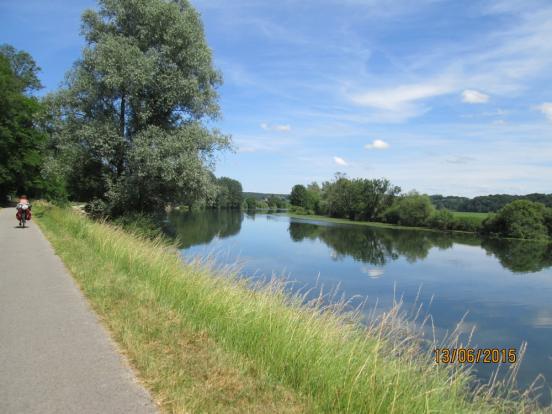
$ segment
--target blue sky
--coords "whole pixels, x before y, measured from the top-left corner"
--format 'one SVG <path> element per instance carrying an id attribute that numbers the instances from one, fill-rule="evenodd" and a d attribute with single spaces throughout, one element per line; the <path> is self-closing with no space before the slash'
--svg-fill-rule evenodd
<path id="1" fill-rule="evenodd" d="M 293 184 L 330 179 L 337 170 L 354 177 L 387 177 L 405 190 L 472 196 L 493 193 L 552 192 L 552 2 L 525 0 L 476 1 L 402 0 L 194 0 L 193 5 L 201 12 L 208 41 L 225 82 L 219 93 L 223 116 L 216 126 L 232 136 L 237 151 L 221 155 L 216 173 L 240 179 L 246 191 L 288 192 Z M 41 67 L 45 92 L 55 90 L 84 45 L 79 33 L 80 15 L 86 7 L 95 7 L 95 1 L 0 0 L 0 41 L 31 52 Z"/>

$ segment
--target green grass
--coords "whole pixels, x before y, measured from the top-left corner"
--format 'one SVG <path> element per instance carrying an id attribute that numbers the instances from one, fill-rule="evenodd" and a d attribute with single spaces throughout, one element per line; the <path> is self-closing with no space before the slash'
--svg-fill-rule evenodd
<path id="1" fill-rule="evenodd" d="M 480 228 L 484 220 L 488 217 L 492 215 L 492 213 L 466 212 L 452 212 L 454 218 L 457 226 L 464 230 L 475 231 Z"/>
<path id="2" fill-rule="evenodd" d="M 439 231 L 434 229 L 424 227 L 420 227 L 404 226 L 386 223 L 366 221 L 361 221 L 351 220 L 343 218 L 336 218 L 320 215 L 311 215 L 287 212 L 285 213 L 275 213 L 288 216 L 292 218 L 303 219 L 313 221 L 320 221 L 333 223 L 340 224 L 346 224 L 366 226 L 382 228 L 401 229 L 414 230 L 435 231 Z"/>
<path id="3" fill-rule="evenodd" d="M 481 387 L 478 392 L 470 391 L 470 377 L 466 371 L 433 365 L 428 354 L 421 351 L 416 341 L 403 341 L 409 325 L 402 321 L 397 307 L 366 328 L 340 308 L 321 308 L 319 302 L 303 305 L 301 298 L 287 296 L 279 282 L 253 288 L 244 281 L 230 274 L 221 275 L 203 264 L 184 264 L 175 249 L 162 242 L 147 240 L 105 223 L 92 222 L 81 214 L 51 206 L 36 206 L 37 221 L 124 352 L 142 380 L 165 412 L 236 412 L 391 413 L 519 412 L 527 409 L 525 400 L 518 402 L 492 397 Z"/>
<path id="4" fill-rule="evenodd" d="M 341 224 L 346 224 L 368 226 L 372 227 L 396 229 L 410 230 L 443 231 L 430 227 L 421 227 L 405 226 L 393 224 L 367 221 L 358 221 L 341 218 L 335 218 L 319 215 L 301 214 L 289 212 L 284 213 L 279 213 L 293 218 L 302 219 L 313 221 L 320 221 Z M 453 216 L 456 220 L 456 224 L 457 228 L 448 231 L 468 232 L 471 233 L 475 232 L 479 227 L 485 218 L 486 218 L 492 213 L 462 212 L 452 212 Z"/>
<path id="5" fill-rule="evenodd" d="M 459 218 L 476 218 L 482 220 L 483 220 L 491 215 L 493 213 L 473 212 L 452 212 L 453 216 Z"/>

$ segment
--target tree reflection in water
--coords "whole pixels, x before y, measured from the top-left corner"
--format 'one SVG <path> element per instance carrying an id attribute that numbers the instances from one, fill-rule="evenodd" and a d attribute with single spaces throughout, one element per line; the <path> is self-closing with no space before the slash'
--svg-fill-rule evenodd
<path id="1" fill-rule="evenodd" d="M 358 261 L 377 266 L 383 266 L 388 262 L 403 257 L 411 263 L 425 259 L 432 248 L 445 249 L 451 248 L 454 243 L 475 246 L 480 246 L 486 250 L 487 254 L 495 256 L 503 266 L 513 272 L 520 273 L 536 272 L 552 266 L 552 244 L 518 240 L 492 239 L 483 239 L 472 234 L 380 228 L 351 225 L 323 225 L 301 222 L 291 220 L 288 230 L 292 240 L 298 242 L 307 239 L 322 241 L 333 250 L 332 258 L 336 261 L 348 256 Z"/>
<path id="2" fill-rule="evenodd" d="M 496 257 L 502 266 L 516 273 L 526 273 L 537 272 L 552 266 L 552 244 L 518 240 L 496 239 L 481 238 L 475 235 L 466 233 L 448 233 L 436 231 L 392 229 L 363 226 L 326 223 L 314 224 L 302 220 L 290 219 L 288 230 L 291 239 L 297 243 L 307 239 L 321 241 L 333 250 L 332 258 L 337 261 L 349 256 L 360 262 L 379 267 L 402 257 L 411 263 L 425 259 L 432 248 L 449 249 L 455 244 L 478 246 L 483 248 L 488 254 Z M 224 238 L 239 234 L 244 216 L 249 220 L 256 220 L 255 214 L 231 210 L 209 210 L 205 211 L 181 213 L 177 211 L 171 212 L 168 217 L 167 233 L 177 238 L 180 248 L 187 248 L 194 245 L 210 243 L 215 237 Z M 283 217 L 260 214 L 263 218 L 281 221 Z"/>
<path id="3" fill-rule="evenodd" d="M 210 243 L 214 238 L 226 238 L 238 234 L 241 229 L 241 224 L 243 220 L 243 213 L 238 210 L 207 210 L 195 212 L 182 212 L 174 211 L 168 214 L 168 225 L 166 230 L 169 235 L 177 239 L 179 247 L 184 249 L 194 245 Z"/>
<path id="4" fill-rule="evenodd" d="M 537 272 L 552 266 L 552 243 L 503 239 L 498 239 L 483 239 L 481 245 L 487 252 L 487 254 L 495 256 L 498 259 L 502 266 L 516 273 L 526 273 Z"/>

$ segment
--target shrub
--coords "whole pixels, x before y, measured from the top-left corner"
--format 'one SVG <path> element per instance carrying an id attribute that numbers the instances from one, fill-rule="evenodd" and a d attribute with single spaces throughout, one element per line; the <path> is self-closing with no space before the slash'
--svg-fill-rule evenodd
<path id="1" fill-rule="evenodd" d="M 84 208 L 85 212 L 93 219 L 98 219 L 107 218 L 109 215 L 109 210 L 108 206 L 106 202 L 100 199 L 94 199 L 86 204 Z"/>
<path id="2" fill-rule="evenodd" d="M 256 207 L 257 209 L 261 209 L 265 210 L 270 208 L 269 207 L 268 203 L 264 200 L 260 200 L 256 201 Z"/>
<path id="3" fill-rule="evenodd" d="M 257 206 L 257 202 L 255 198 L 249 197 L 245 199 L 245 208 L 248 210 L 255 210 Z"/>
<path id="4" fill-rule="evenodd" d="M 483 222 L 482 231 L 485 234 L 497 235 L 499 236 L 526 239 L 547 239 L 549 236 L 549 229 L 546 224 L 550 223 L 549 214 L 546 208 L 543 204 L 526 200 L 518 200 L 508 204 L 499 210 L 496 216 L 487 219 Z"/>
<path id="5" fill-rule="evenodd" d="M 310 210 L 303 207 L 297 206 L 291 206 L 288 210 L 292 213 L 303 215 L 313 215 L 316 213 L 312 210 Z"/>
<path id="6" fill-rule="evenodd" d="M 434 208 L 428 196 L 413 192 L 399 198 L 384 214 L 385 220 L 390 223 L 408 226 L 423 226 L 427 224 L 429 219 L 434 212 Z"/>
<path id="7" fill-rule="evenodd" d="M 480 230 L 483 221 L 480 217 L 464 216 L 459 216 L 461 217 L 455 216 L 451 226 L 452 230 L 472 232 L 476 232 Z"/>
<path id="8" fill-rule="evenodd" d="M 383 215 L 383 220 L 388 223 L 394 224 L 398 224 L 400 220 L 400 210 L 397 202 L 395 204 L 386 210 Z"/>
<path id="9" fill-rule="evenodd" d="M 443 210 L 438 210 L 433 213 L 430 218 L 428 223 L 430 227 L 442 230 L 449 230 L 453 228 L 454 221 L 455 219 L 453 215 L 450 211 L 446 209 L 441 209 Z"/>

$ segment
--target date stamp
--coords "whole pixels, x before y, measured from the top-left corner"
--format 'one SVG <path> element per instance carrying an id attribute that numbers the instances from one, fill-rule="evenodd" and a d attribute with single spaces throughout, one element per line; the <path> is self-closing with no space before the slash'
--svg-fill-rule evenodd
<path id="1" fill-rule="evenodd" d="M 451 364 L 456 363 L 467 364 L 482 363 L 486 364 L 497 363 L 508 363 L 512 364 L 517 362 L 517 358 L 518 356 L 516 348 L 435 348 L 433 351 L 435 363 L 438 364 Z"/>

